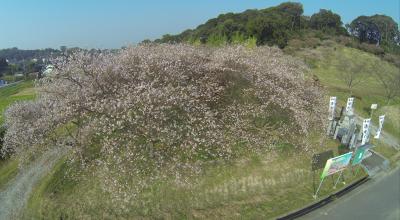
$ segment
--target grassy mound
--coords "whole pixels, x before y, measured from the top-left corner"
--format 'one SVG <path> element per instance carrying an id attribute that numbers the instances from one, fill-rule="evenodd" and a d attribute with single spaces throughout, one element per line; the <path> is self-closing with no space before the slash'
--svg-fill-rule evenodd
<path id="1" fill-rule="evenodd" d="M 57 69 L 52 76 L 43 79 L 38 89 L 40 93 L 38 101 L 14 104 L 6 113 L 7 131 L 5 141 L 6 146 L 21 156 L 40 153 L 50 146 L 72 147 L 73 152 L 65 162 L 60 164 L 53 174 L 44 180 L 32 197 L 29 210 L 39 210 L 39 214 L 28 212 L 27 216 L 43 215 L 49 218 L 88 218 L 95 216 L 130 218 L 150 216 L 155 217 L 166 216 L 177 217 L 207 215 L 203 210 L 213 207 L 218 207 L 232 200 L 240 202 L 254 196 L 256 191 L 250 193 L 246 188 L 260 187 L 267 193 L 273 193 L 278 190 L 271 187 L 298 183 L 285 174 L 293 169 L 300 175 L 294 177 L 304 178 L 303 170 L 284 163 L 284 157 L 291 158 L 291 164 L 298 159 L 302 167 L 307 167 L 308 158 L 319 143 L 323 114 L 321 88 L 304 75 L 306 68 L 304 64 L 284 55 L 279 49 L 266 47 L 248 49 L 240 46 L 219 48 L 196 47 L 185 45 L 144 45 L 123 50 L 117 54 L 93 54 L 79 53 L 58 62 Z M 255 178 L 261 178 L 257 187 L 247 186 Z M 234 194 L 241 188 L 240 184 L 244 185 L 244 192 Z M 276 214 L 273 208 L 268 215 Z M 287 188 L 282 188 L 279 193 L 284 193 Z M 309 141 L 312 134 L 316 141 Z M 264 176 L 264 170 L 272 174 Z M 209 217 L 218 216 L 217 211 Z M 80 202 L 76 202 L 76 196 L 80 197 Z M 305 187 L 304 195 L 309 193 Z"/>

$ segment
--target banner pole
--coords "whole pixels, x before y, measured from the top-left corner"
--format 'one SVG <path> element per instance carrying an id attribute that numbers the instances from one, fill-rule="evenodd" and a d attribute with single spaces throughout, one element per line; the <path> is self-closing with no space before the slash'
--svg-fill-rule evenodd
<path id="1" fill-rule="evenodd" d="M 344 171 L 341 171 L 338 178 L 335 183 L 334 187 L 332 188 L 336 189 L 336 186 L 339 181 L 339 180 L 342 175 L 342 172 Z"/>
<path id="2" fill-rule="evenodd" d="M 313 193 L 315 193 L 315 169 L 312 173 L 313 177 Z"/>
<path id="3" fill-rule="evenodd" d="M 342 175 L 343 184 L 346 184 L 345 175 L 343 172 Z"/>
<path id="4" fill-rule="evenodd" d="M 359 165 L 356 169 L 355 177 L 356 176 L 357 176 L 358 173 L 360 169 Z"/>
<path id="5" fill-rule="evenodd" d="M 316 199 L 317 197 L 317 195 L 325 178 L 323 178 L 320 182 L 319 187 L 318 187 L 316 192 L 314 196 L 313 194 L 313 198 Z"/>

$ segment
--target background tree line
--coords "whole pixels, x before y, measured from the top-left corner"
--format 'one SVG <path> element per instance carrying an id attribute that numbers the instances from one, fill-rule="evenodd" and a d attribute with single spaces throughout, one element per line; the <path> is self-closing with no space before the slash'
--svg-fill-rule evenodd
<path id="1" fill-rule="evenodd" d="M 303 5 L 299 3 L 286 2 L 274 7 L 257 10 L 247 10 L 241 13 L 230 13 L 222 14 L 215 18 L 211 19 L 195 28 L 186 30 L 179 34 L 175 35 L 166 34 L 160 39 L 154 41 L 160 43 L 171 43 L 188 42 L 192 43 L 217 45 L 229 43 L 234 43 L 239 40 L 244 42 L 249 39 L 253 39 L 257 45 L 276 45 L 282 48 L 286 47 L 289 41 L 295 39 L 303 40 L 312 37 L 316 37 L 322 39 L 337 37 L 346 37 L 357 41 L 347 45 L 377 54 L 387 53 L 400 54 L 400 34 L 397 23 L 390 17 L 384 15 L 364 16 L 359 16 L 349 24 L 343 25 L 340 15 L 328 10 L 322 9 L 311 16 L 304 15 Z M 373 48 L 364 44 L 374 44 L 378 49 Z M 144 43 L 152 41 L 145 40 Z"/>
<path id="2" fill-rule="evenodd" d="M 96 49 L 92 49 L 88 50 L 77 47 L 73 47 L 69 48 L 65 46 L 61 46 L 59 49 L 55 49 L 51 48 L 30 50 L 18 49 L 17 47 L 4 49 L 0 49 L 0 78 L 2 77 L 9 81 L 13 80 L 9 77 L 4 76 L 13 76 L 16 74 L 20 74 L 25 75 L 41 71 L 49 62 L 52 58 L 69 55 L 79 51 L 86 51 L 93 54 L 98 52 L 113 53 L 119 49 L 106 49 L 102 50 Z"/>

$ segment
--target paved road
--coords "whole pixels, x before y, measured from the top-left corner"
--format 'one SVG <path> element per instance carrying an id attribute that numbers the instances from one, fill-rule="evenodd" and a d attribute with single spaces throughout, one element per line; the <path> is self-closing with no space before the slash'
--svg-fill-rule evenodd
<path id="1" fill-rule="evenodd" d="M 397 168 L 387 173 L 382 173 L 381 177 L 372 179 L 343 197 L 298 219 L 309 220 L 313 219 L 340 220 L 354 219 L 359 220 L 400 220 L 400 168 Z"/>

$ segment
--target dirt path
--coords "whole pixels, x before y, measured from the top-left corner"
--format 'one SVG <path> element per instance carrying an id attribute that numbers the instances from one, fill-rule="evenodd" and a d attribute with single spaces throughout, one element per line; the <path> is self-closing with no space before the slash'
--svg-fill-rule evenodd
<path id="1" fill-rule="evenodd" d="M 38 181 L 42 178 L 52 169 L 54 165 L 57 161 L 65 152 L 65 150 L 56 149 L 52 149 L 45 153 L 39 158 L 30 164 L 25 168 L 20 170 L 16 177 L 11 181 L 7 185 L 0 193 L 0 220 L 18 219 L 18 215 L 20 214 L 26 204 L 32 190 Z"/>

